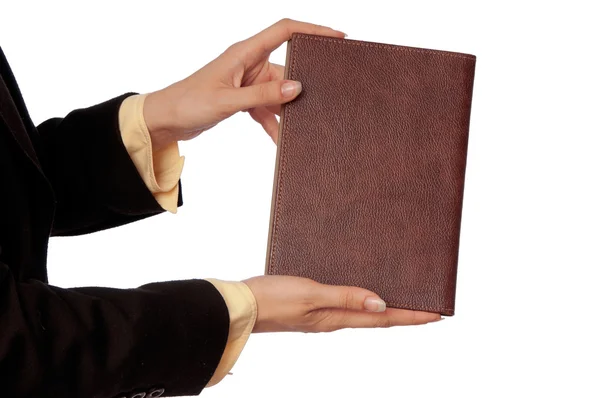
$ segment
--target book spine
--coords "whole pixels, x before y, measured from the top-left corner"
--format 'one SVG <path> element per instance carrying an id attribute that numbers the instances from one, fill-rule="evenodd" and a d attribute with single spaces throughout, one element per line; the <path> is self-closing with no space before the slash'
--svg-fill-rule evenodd
<path id="1" fill-rule="evenodd" d="M 265 267 L 265 275 L 269 274 L 270 267 L 272 259 L 273 241 L 273 231 L 275 219 L 276 206 L 277 202 L 276 200 L 278 191 L 279 171 L 279 167 L 281 154 L 282 140 L 285 139 L 283 135 L 283 129 L 285 121 L 285 112 L 287 103 L 281 106 L 279 129 L 277 141 L 277 147 L 275 168 L 274 173 L 272 195 L 267 248 Z M 286 57 L 284 75 L 284 79 L 289 79 L 289 72 L 291 61 L 290 57 L 293 44 L 293 39 L 290 39 L 287 43 Z"/>

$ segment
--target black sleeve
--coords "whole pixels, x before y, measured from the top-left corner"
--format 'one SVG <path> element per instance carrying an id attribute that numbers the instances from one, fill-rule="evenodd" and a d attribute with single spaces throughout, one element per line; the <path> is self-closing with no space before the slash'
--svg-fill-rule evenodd
<path id="1" fill-rule="evenodd" d="M 209 282 L 202 280 L 179 281 L 147 284 L 136 289 L 88 288 L 61 289 L 34 280 L 23 283 L 16 282 L 7 265 L 0 263 L 0 395 L 8 397 L 93 397 L 98 398 L 127 396 L 163 388 L 165 396 L 198 395 L 211 378 L 218 365 L 227 341 L 229 325 L 229 317 L 226 305 L 218 290 Z"/>
<path id="2" fill-rule="evenodd" d="M 118 117 L 119 109 L 123 100 L 134 93 L 128 93 L 91 107 L 72 111 L 63 118 L 53 118 L 42 123 L 36 128 L 39 135 L 35 137 L 42 167 L 55 192 L 57 203 L 53 232 L 53 236 L 60 236 L 84 234 L 125 224 L 157 214 L 164 211 L 154 198 L 139 174 L 122 141 Z M 178 206 L 182 206 L 181 183 L 180 184 Z"/>

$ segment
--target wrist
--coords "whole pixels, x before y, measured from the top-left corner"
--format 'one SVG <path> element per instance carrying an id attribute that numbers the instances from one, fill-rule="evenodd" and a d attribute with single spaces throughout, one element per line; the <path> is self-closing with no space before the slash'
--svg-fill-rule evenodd
<path id="1" fill-rule="evenodd" d="M 143 115 L 152 143 L 153 150 L 159 150 L 169 145 L 177 140 L 173 123 L 174 118 L 171 108 L 172 101 L 168 101 L 167 93 L 164 89 L 147 94 L 143 106 Z"/>

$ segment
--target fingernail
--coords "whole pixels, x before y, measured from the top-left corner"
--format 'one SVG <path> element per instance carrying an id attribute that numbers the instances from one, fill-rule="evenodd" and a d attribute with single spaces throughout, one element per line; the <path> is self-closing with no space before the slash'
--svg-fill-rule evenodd
<path id="1" fill-rule="evenodd" d="M 364 306 L 367 311 L 372 312 L 384 312 L 386 308 L 386 304 L 383 300 L 376 298 L 370 297 L 365 299 Z"/>
<path id="2" fill-rule="evenodd" d="M 445 319 L 446 318 L 439 318 L 441 319 L 434 320 L 428 323 L 432 323 L 441 321 Z"/>
<path id="3" fill-rule="evenodd" d="M 301 92 L 302 87 L 300 82 L 292 81 L 294 82 L 288 82 L 284 83 L 281 87 L 281 92 L 284 97 L 292 97 Z"/>

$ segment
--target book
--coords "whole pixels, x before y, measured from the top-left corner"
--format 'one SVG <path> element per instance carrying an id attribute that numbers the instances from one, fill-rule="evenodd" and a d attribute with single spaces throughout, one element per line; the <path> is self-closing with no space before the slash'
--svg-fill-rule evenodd
<path id="1" fill-rule="evenodd" d="M 377 293 L 389 307 L 433 312 L 448 316 L 454 315 L 461 220 L 472 97 L 476 57 L 470 54 L 294 33 L 287 45 L 285 79 L 301 81 L 303 90 L 297 98 L 282 107 L 276 159 L 265 274 L 302 276 L 326 284 L 362 287 Z"/>

